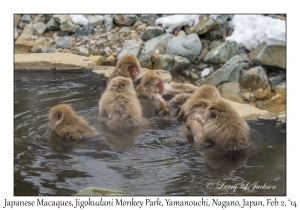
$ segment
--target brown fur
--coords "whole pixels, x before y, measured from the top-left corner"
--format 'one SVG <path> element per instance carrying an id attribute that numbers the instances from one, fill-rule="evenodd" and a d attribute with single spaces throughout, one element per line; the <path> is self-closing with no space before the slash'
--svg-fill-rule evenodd
<path id="1" fill-rule="evenodd" d="M 116 77 L 110 81 L 99 102 L 99 116 L 100 121 L 104 123 L 109 129 L 117 131 L 129 131 L 132 129 L 140 128 L 144 121 L 142 117 L 142 112 L 140 104 L 137 98 L 136 93 L 134 89 L 132 80 L 128 78 L 122 77 Z"/>
<path id="2" fill-rule="evenodd" d="M 141 67 L 139 61 L 135 56 L 131 54 L 127 54 L 127 55 L 122 56 L 118 61 L 114 70 L 108 79 L 107 84 L 111 81 L 110 80 L 118 76 L 122 76 L 127 78 L 131 78 L 134 82 L 138 78 L 138 74 L 136 77 L 132 77 L 129 70 L 129 66 L 134 65 L 136 65 L 136 69 L 138 72 L 139 75 Z"/>
<path id="3" fill-rule="evenodd" d="M 202 116 L 202 118 L 208 106 L 213 100 L 221 98 L 219 92 L 215 86 L 209 85 L 202 85 L 188 98 L 181 108 L 181 110 L 177 116 L 178 119 L 183 118 L 185 119 L 193 113 L 195 113 Z"/>
<path id="4" fill-rule="evenodd" d="M 142 78 L 139 84 L 138 84 L 136 88 L 137 96 L 140 98 L 145 98 L 149 100 L 159 102 L 157 109 L 161 116 L 168 115 L 169 115 L 170 111 L 170 105 L 162 98 L 163 93 L 162 90 L 161 92 L 157 86 L 158 82 L 163 82 L 161 77 L 156 72 L 150 71 L 149 70 Z"/>
<path id="5" fill-rule="evenodd" d="M 88 125 L 88 122 L 82 117 L 76 114 L 72 107 L 66 104 L 60 104 L 51 108 L 49 112 L 49 116 L 50 126 L 53 131 L 59 136 L 68 139 L 77 139 L 81 138 L 85 136 L 91 136 L 100 134 L 95 130 L 95 129 Z"/>
<path id="6" fill-rule="evenodd" d="M 194 93 L 198 88 L 197 86 L 190 84 L 182 83 L 178 83 L 173 82 L 165 84 L 165 88 L 164 95 L 175 95 L 183 93 Z"/>
<path id="7" fill-rule="evenodd" d="M 187 126 L 195 138 L 195 140 L 204 143 L 212 143 L 218 147 L 227 150 L 231 150 L 235 151 L 242 150 L 247 148 L 249 143 L 249 134 L 250 130 L 248 125 L 246 121 L 241 117 L 238 114 L 227 102 L 220 98 L 220 99 L 213 101 L 207 108 L 204 115 L 204 123 L 202 124 L 197 120 L 190 120 L 187 122 Z"/>

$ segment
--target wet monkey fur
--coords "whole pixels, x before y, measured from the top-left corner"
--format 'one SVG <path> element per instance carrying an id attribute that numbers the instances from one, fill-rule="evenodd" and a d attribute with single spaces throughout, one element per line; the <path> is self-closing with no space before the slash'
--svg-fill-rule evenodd
<path id="1" fill-rule="evenodd" d="M 66 104 L 60 104 L 51 108 L 49 112 L 49 120 L 50 128 L 59 136 L 66 139 L 77 139 L 82 138 L 86 136 L 92 136 L 97 135 L 100 133 L 93 128 L 94 127 L 89 126 L 88 122 L 82 117 L 76 114 L 72 107 Z"/>
<path id="2" fill-rule="evenodd" d="M 110 80 L 118 76 L 122 76 L 127 78 L 131 78 L 134 82 L 137 80 L 141 68 L 139 60 L 134 55 L 130 54 L 126 54 L 119 59 L 114 70 L 108 79 L 107 84 L 111 81 Z"/>
<path id="3" fill-rule="evenodd" d="M 185 92 L 190 93 L 194 92 L 197 88 L 196 86 L 190 84 L 172 83 L 174 82 L 168 83 L 164 83 L 159 73 L 153 71 L 149 71 L 142 77 L 139 83 L 136 88 L 136 91 L 139 98 L 145 98 L 149 100 L 158 102 L 157 110 L 161 116 L 170 115 L 170 104 L 164 100 L 163 95 L 173 95 Z"/>
<path id="4" fill-rule="evenodd" d="M 114 78 L 110 81 L 99 102 L 99 120 L 105 124 L 109 129 L 114 130 L 118 132 L 125 131 L 129 131 L 129 129 L 134 129 L 140 128 L 144 126 L 147 127 L 149 122 L 144 118 L 142 116 L 142 111 L 141 106 L 138 100 L 135 90 L 133 86 L 133 81 L 129 78 L 121 77 L 119 76 Z"/>
<path id="5" fill-rule="evenodd" d="M 227 150 L 233 151 L 237 151 L 245 149 L 249 146 L 249 136 L 250 130 L 248 125 L 246 121 L 241 117 L 237 113 L 228 102 L 227 102 L 221 98 L 220 99 L 213 101 L 207 108 L 204 114 L 203 120 L 197 120 L 191 119 L 186 122 L 187 129 L 191 132 L 195 140 L 201 143 L 208 144 L 213 144 L 220 148 Z"/>

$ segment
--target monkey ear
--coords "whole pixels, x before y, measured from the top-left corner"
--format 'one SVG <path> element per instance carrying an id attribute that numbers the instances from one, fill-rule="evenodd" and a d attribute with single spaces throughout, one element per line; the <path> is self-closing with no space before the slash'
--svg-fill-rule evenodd
<path id="1" fill-rule="evenodd" d="M 217 110 L 215 108 L 211 108 L 210 111 L 210 115 L 211 119 L 218 117 L 217 116 Z"/>
<path id="2" fill-rule="evenodd" d="M 60 121 L 62 117 L 62 114 L 59 110 L 56 114 L 57 118 L 57 121 Z"/>

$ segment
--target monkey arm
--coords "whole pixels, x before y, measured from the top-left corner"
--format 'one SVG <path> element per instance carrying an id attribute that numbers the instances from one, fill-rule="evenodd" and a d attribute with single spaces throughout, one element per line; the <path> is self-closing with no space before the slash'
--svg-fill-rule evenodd
<path id="1" fill-rule="evenodd" d="M 189 98 L 193 95 L 190 93 L 182 93 L 177 95 L 169 101 L 169 104 L 173 106 L 176 106 L 184 104 L 188 98 Z"/>
<path id="2" fill-rule="evenodd" d="M 156 111 L 158 111 L 159 115 L 162 116 L 169 116 L 170 114 L 170 104 L 166 102 L 160 94 L 151 94 L 153 95 L 149 95 L 148 99 L 152 100 L 153 101 L 159 102 L 158 106 L 156 107 Z"/>
<path id="3" fill-rule="evenodd" d="M 206 143 L 204 141 L 203 131 L 203 127 L 202 124 L 195 120 L 188 120 L 186 124 L 187 129 L 192 135 L 195 141 L 202 143 Z"/>
<path id="4" fill-rule="evenodd" d="M 164 83 L 164 85 L 165 89 L 163 94 L 166 95 L 174 95 L 182 93 L 193 93 L 198 87 L 191 84 L 180 83 L 176 83 L 172 82 L 170 83 Z"/>

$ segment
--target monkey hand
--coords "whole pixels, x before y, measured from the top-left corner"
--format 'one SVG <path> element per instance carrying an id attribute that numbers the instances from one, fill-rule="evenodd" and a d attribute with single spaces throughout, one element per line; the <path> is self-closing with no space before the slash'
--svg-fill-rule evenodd
<path id="1" fill-rule="evenodd" d="M 173 111 L 173 116 L 175 116 L 176 117 L 178 121 L 184 121 L 185 120 L 185 116 L 184 111 L 182 108 L 182 106 L 178 106 L 174 112 Z"/>
<path id="2" fill-rule="evenodd" d="M 157 113 L 158 111 L 159 116 L 163 117 L 164 116 L 170 116 L 170 104 L 166 103 L 168 102 L 161 101 L 163 102 L 160 102 L 158 106 L 156 107 Z"/>

